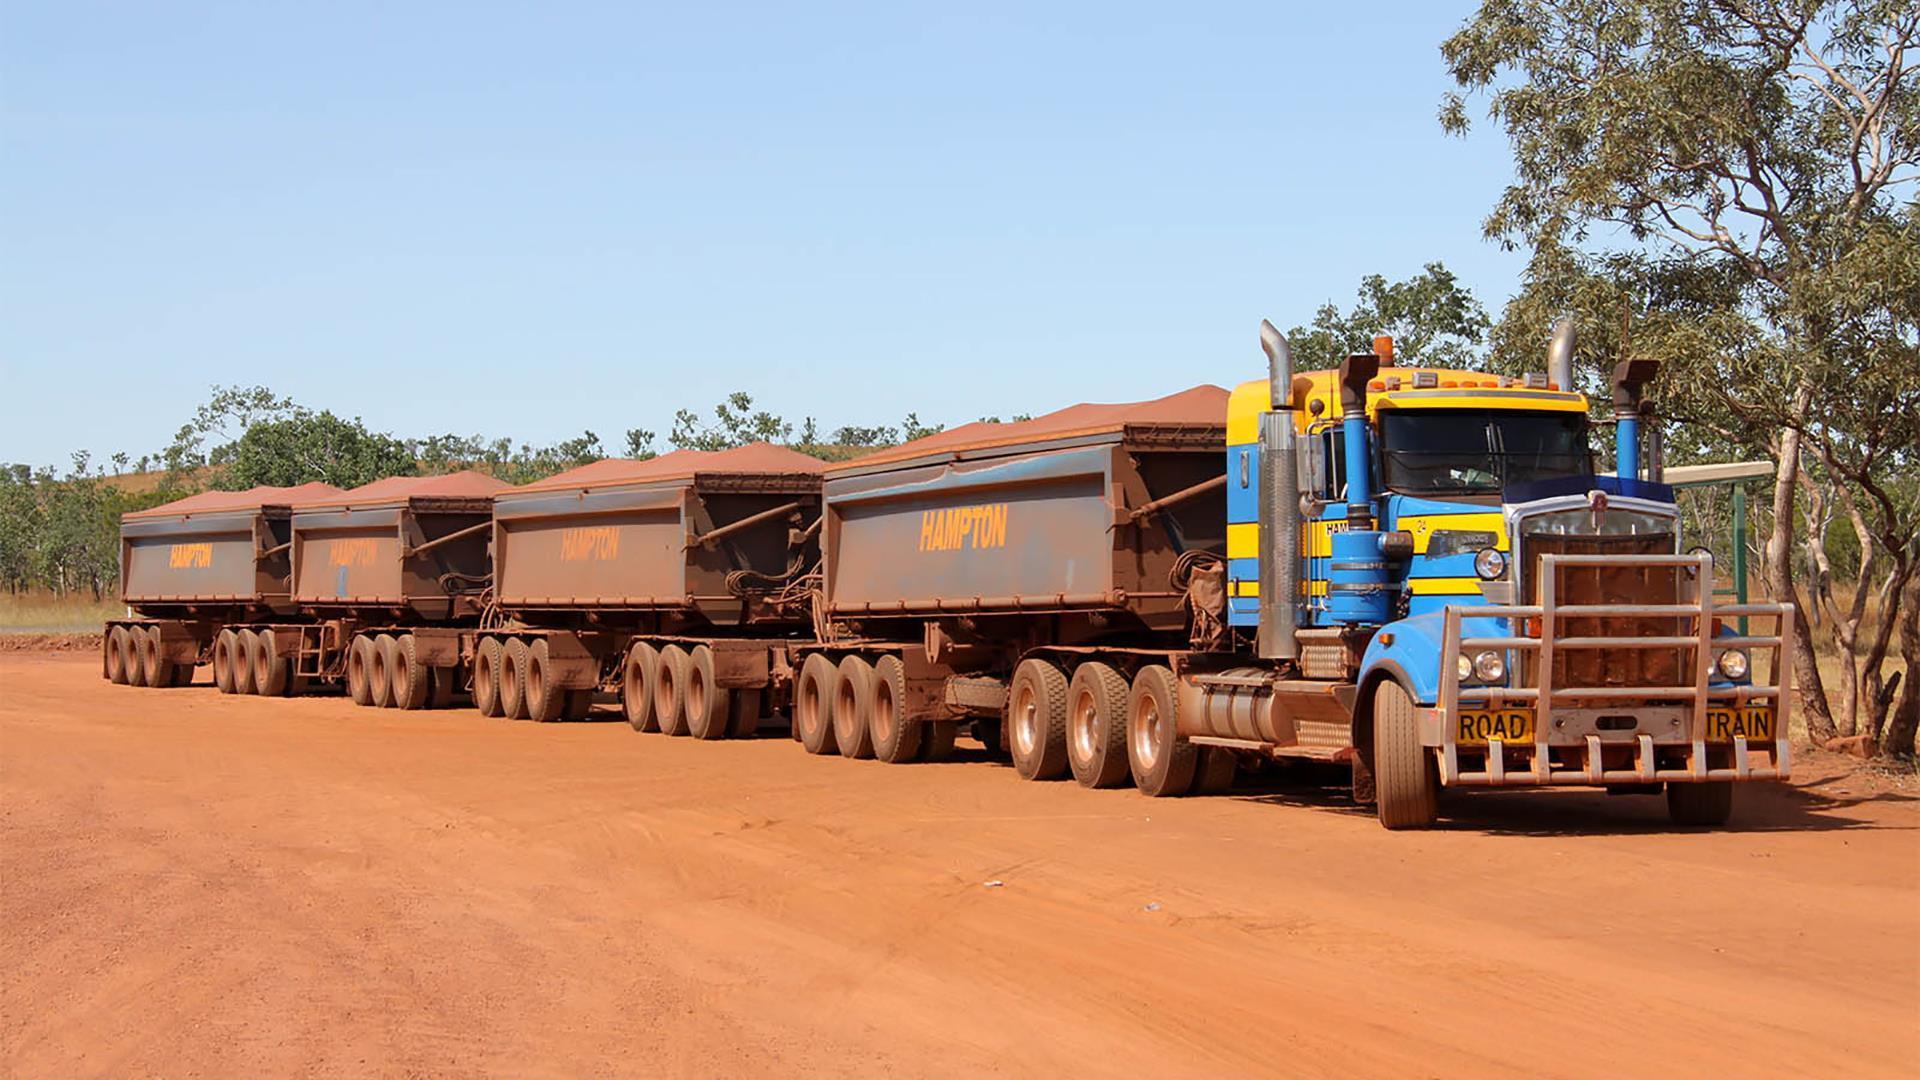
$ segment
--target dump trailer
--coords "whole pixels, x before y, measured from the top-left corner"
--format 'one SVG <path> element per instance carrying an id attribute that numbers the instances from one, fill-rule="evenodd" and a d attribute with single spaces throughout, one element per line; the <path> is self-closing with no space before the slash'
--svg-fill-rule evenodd
<path id="1" fill-rule="evenodd" d="M 112 682 L 157 687 L 187 684 L 196 665 L 211 662 L 214 642 L 227 624 L 298 617 L 291 595 L 289 544 L 293 504 L 338 492 L 328 485 L 315 483 L 292 487 L 259 486 L 243 491 L 209 491 L 122 516 L 120 557 L 122 596 L 132 615 L 106 622 L 103 637 L 103 675 Z"/>
<path id="2" fill-rule="evenodd" d="M 1059 738 L 1068 709 L 1082 706 L 1118 717 L 1137 672 L 1165 667 L 1190 646 L 1189 580 L 1220 568 L 1225 551 L 1225 389 L 1200 386 L 1167 397 L 1135 403 L 1080 405 L 1021 422 L 970 424 L 832 468 L 826 478 L 821 640 L 804 650 L 792 718 L 807 751 L 904 761 L 944 752 L 963 723 L 989 745 L 1006 748 L 1023 777 L 1045 779 L 1073 772 L 1100 786 L 1126 777 L 1124 750 L 1110 725 L 1071 745 Z"/>
<path id="3" fill-rule="evenodd" d="M 272 652 L 278 659 L 265 682 L 256 677 L 251 691 L 273 695 L 304 686 L 343 684 L 356 705 L 412 709 L 451 703 L 465 680 L 462 658 L 479 623 L 491 571 L 488 554 L 493 498 L 512 486 L 480 472 L 464 471 L 446 475 L 389 478 L 297 505 L 291 521 L 292 601 L 307 620 L 297 625 L 234 627 L 223 638 L 229 649 Z M 221 641 L 215 641 L 215 683 L 228 692 L 247 690 L 243 679 L 222 680 Z"/>
<path id="4" fill-rule="evenodd" d="M 711 738 L 750 734 L 789 693 L 792 649 L 813 634 L 806 576 L 818 560 L 822 461 L 782 447 L 754 444 L 721 451 L 682 450 L 644 461 L 605 459 L 517 489 L 496 499 L 492 527 L 493 614 L 475 639 L 471 693 L 484 714 L 548 720 L 584 713 L 596 689 L 617 689 L 627 718 L 636 730 Z"/>

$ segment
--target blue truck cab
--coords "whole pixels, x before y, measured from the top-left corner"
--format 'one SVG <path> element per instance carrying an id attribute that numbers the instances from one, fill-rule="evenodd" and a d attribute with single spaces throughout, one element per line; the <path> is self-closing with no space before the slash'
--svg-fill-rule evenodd
<path id="1" fill-rule="evenodd" d="M 1657 371 L 1652 361 L 1623 361 L 1613 373 L 1616 470 L 1596 470 L 1588 397 L 1571 387 L 1573 337 L 1568 323 L 1556 330 L 1548 372 L 1516 377 L 1395 363 L 1390 338 L 1332 370 L 1294 373 L 1285 340 L 1264 326 L 1271 376 L 1233 390 L 1228 415 L 1226 621 L 1273 674 L 1265 733 L 1300 738 L 1298 753 L 1347 758 L 1354 767 L 1356 795 L 1374 800 L 1388 827 L 1423 826 L 1437 814 L 1437 792 L 1444 787 L 1586 784 L 1626 791 L 1666 791 L 1674 820 L 1702 825 L 1726 819 L 1735 781 L 1785 778 L 1789 767 L 1783 686 L 1754 683 L 1754 651 L 1766 649 L 1778 674 L 1793 620 L 1781 604 L 1715 605 L 1710 555 L 1683 553 L 1675 496 L 1640 453 L 1641 431 L 1653 414 L 1643 392 Z M 1350 726 L 1341 752 L 1309 720 L 1319 695 L 1344 701 Z M 1211 730 L 1207 715 L 1250 707 L 1226 677 L 1195 703 L 1194 730 Z M 1739 639 L 1722 620 L 1771 615 L 1776 631 Z"/>

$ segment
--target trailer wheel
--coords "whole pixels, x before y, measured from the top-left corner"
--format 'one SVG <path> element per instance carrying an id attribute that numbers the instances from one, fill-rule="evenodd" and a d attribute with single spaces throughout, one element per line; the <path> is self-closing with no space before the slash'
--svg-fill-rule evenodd
<path id="1" fill-rule="evenodd" d="M 1190 793 L 1196 795 L 1209 795 L 1224 794 L 1230 790 L 1237 771 L 1238 762 L 1233 752 L 1225 748 L 1208 746 L 1198 748 L 1195 780 Z"/>
<path id="2" fill-rule="evenodd" d="M 923 721 L 908 719 L 902 715 L 906 699 L 904 665 L 898 656 L 889 654 L 880 658 L 874 666 L 871 705 L 869 711 L 869 735 L 875 757 L 890 764 L 912 762 L 920 752 L 926 725 Z"/>
<path id="3" fill-rule="evenodd" d="M 566 691 L 562 718 L 571 721 L 584 721 L 590 716 L 594 702 L 594 689 L 574 689 Z"/>
<path id="4" fill-rule="evenodd" d="M 1432 824 L 1437 817 L 1438 777 L 1434 757 L 1421 743 L 1413 698 L 1399 682 L 1389 679 L 1379 684 L 1374 693 L 1372 710 L 1376 809 L 1379 822 L 1388 829 L 1418 828 Z"/>
<path id="5" fill-rule="evenodd" d="M 417 710 L 427 706 L 431 680 L 430 669 L 420 663 L 418 656 L 418 639 L 411 633 L 400 635 L 396 640 L 391 670 L 392 694 L 395 706 L 404 710 Z"/>
<path id="6" fill-rule="evenodd" d="M 1014 766 L 1021 777 L 1028 780 L 1053 780 L 1064 776 L 1069 768 L 1066 735 L 1068 678 L 1055 664 L 1036 658 L 1028 658 L 1016 667 L 1009 694 L 1007 722 L 1011 725 L 1009 742 Z"/>
<path id="7" fill-rule="evenodd" d="M 140 629 L 142 642 L 140 651 L 144 678 L 143 685 L 153 688 L 170 688 L 173 683 L 173 665 L 161 655 L 161 634 L 158 626 L 149 625 Z"/>
<path id="8" fill-rule="evenodd" d="M 501 692 L 502 672 L 505 665 L 504 651 L 497 637 L 486 637 L 481 640 L 475 651 L 473 679 L 474 705 L 482 715 L 491 718 L 501 718 L 504 714 Z"/>
<path id="9" fill-rule="evenodd" d="M 714 656 L 710 647 L 700 644 L 692 650 L 686 669 L 683 706 L 689 731 L 696 739 L 713 740 L 724 738 L 728 735 L 732 695 L 714 682 Z"/>
<path id="10" fill-rule="evenodd" d="M 838 753 L 838 746 L 831 714 L 839 677 L 838 667 L 825 654 L 813 653 L 805 660 L 796 686 L 793 710 L 794 721 L 801 741 L 808 753 L 819 755 Z"/>
<path id="11" fill-rule="evenodd" d="M 145 687 L 145 639 L 144 628 L 139 625 L 127 626 L 127 644 L 125 664 L 126 685 L 140 687 Z"/>
<path id="12" fill-rule="evenodd" d="M 391 708 L 395 706 L 393 673 L 396 659 L 396 642 L 392 635 L 382 633 L 376 636 L 373 641 L 369 670 L 369 683 L 374 706 L 381 708 Z"/>
<path id="13" fill-rule="evenodd" d="M 553 683 L 549 641 L 540 637 L 526 647 L 524 674 L 521 679 L 521 692 L 525 705 L 525 717 L 533 721 L 544 723 L 559 719 L 565 711 L 567 691 Z"/>
<path id="14" fill-rule="evenodd" d="M 259 630 L 255 634 L 251 660 L 253 667 L 253 680 L 257 693 L 268 696 L 285 696 L 289 677 L 288 664 L 276 654 L 273 630 Z"/>
<path id="15" fill-rule="evenodd" d="M 752 738 L 757 734 L 761 720 L 764 695 L 763 690 L 742 688 L 733 690 L 730 694 L 730 710 L 728 724 L 728 737 L 736 739 Z"/>
<path id="16" fill-rule="evenodd" d="M 233 675 L 233 651 L 238 641 L 233 631 L 222 628 L 215 636 L 213 647 L 213 673 L 215 685 L 219 693 L 230 694 L 235 693 L 235 685 Z"/>
<path id="17" fill-rule="evenodd" d="M 657 674 L 658 652 L 652 645 L 643 641 L 633 643 L 627 654 L 623 667 L 621 693 L 623 710 L 629 723 L 637 732 L 659 732 L 660 726 L 653 710 L 652 691 Z"/>
<path id="18" fill-rule="evenodd" d="M 843 658 L 837 669 L 838 678 L 832 699 L 831 718 L 836 744 L 841 756 L 858 759 L 871 759 L 875 754 L 870 726 L 873 710 L 875 673 L 872 663 L 863 656 L 849 655 Z"/>
<path id="19" fill-rule="evenodd" d="M 1137 788 L 1152 798 L 1183 795 L 1191 788 L 1198 763 L 1197 748 L 1178 735 L 1175 678 L 1170 668 L 1156 664 L 1143 667 L 1135 676 L 1128 702 L 1127 745 L 1131 775 Z"/>
<path id="20" fill-rule="evenodd" d="M 1725 824 L 1730 816 L 1733 804 L 1734 784 L 1730 781 L 1707 781 L 1703 782 L 1669 782 L 1666 786 L 1666 795 L 1670 820 L 1677 825 L 1694 827 L 1717 826 Z"/>
<path id="21" fill-rule="evenodd" d="M 952 759 L 960 724 L 948 721 L 922 722 L 922 735 L 920 751 L 916 760 L 927 763 L 938 763 Z"/>
<path id="22" fill-rule="evenodd" d="M 1121 785 L 1127 778 L 1126 722 L 1129 685 L 1124 676 L 1109 664 L 1095 661 L 1080 664 L 1074 671 L 1068 690 L 1068 756 L 1074 777 L 1081 785 L 1091 788 L 1106 788 Z"/>
<path id="23" fill-rule="evenodd" d="M 504 646 L 500 668 L 500 696 L 503 715 L 510 719 L 528 719 L 529 715 L 526 687 L 529 671 L 530 648 L 524 639 L 516 637 L 508 640 Z"/>
<path id="24" fill-rule="evenodd" d="M 663 733 L 675 737 L 688 735 L 690 731 L 686 709 L 686 686 L 688 678 L 689 660 L 688 654 L 681 646 L 670 644 L 661 650 L 655 673 L 653 698 L 655 715 Z"/>
<path id="25" fill-rule="evenodd" d="M 129 682 L 128 667 L 128 655 L 131 648 L 130 636 L 126 627 L 122 625 L 112 626 L 105 638 L 106 664 L 106 677 L 111 684 L 125 685 Z"/>
<path id="26" fill-rule="evenodd" d="M 351 699 L 358 706 L 370 706 L 373 701 L 370 679 L 372 640 L 364 635 L 357 635 L 348 642 L 346 664 L 346 677 L 348 692 Z"/>
<path id="27" fill-rule="evenodd" d="M 248 695 L 256 693 L 256 689 L 251 659 L 256 635 L 252 629 L 242 629 L 234 633 L 231 661 L 232 680 L 235 694 Z"/>

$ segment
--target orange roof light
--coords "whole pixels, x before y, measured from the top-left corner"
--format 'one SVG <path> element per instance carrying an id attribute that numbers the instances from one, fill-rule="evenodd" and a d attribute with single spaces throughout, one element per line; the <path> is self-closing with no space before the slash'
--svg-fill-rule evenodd
<path id="1" fill-rule="evenodd" d="M 1373 339 L 1373 351 L 1380 359 L 1382 367 L 1392 366 L 1394 359 L 1394 345 L 1393 338 L 1389 335 L 1376 335 Z"/>

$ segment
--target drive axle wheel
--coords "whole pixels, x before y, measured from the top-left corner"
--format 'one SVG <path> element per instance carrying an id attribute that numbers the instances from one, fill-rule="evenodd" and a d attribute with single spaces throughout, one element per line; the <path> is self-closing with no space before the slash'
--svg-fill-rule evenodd
<path id="1" fill-rule="evenodd" d="M 382 708 L 392 708 L 395 704 L 393 680 L 396 646 L 395 640 L 391 635 L 382 633 L 374 639 L 369 670 L 369 681 L 373 705 Z"/>
<path id="2" fill-rule="evenodd" d="M 621 693 L 623 710 L 628 722 L 637 732 L 658 732 L 660 727 L 653 710 L 652 691 L 658 664 L 658 652 L 651 644 L 642 641 L 632 643 L 623 664 Z"/>
<path id="3" fill-rule="evenodd" d="M 1731 814 L 1735 785 L 1730 781 L 1707 781 L 1703 782 L 1669 782 L 1665 787 L 1670 820 L 1676 825 L 1689 826 L 1717 826 L 1725 824 Z"/>
<path id="4" fill-rule="evenodd" d="M 692 650 L 686 668 L 683 705 L 689 731 L 698 740 L 715 740 L 727 737 L 730 721 L 731 693 L 715 684 L 713 651 L 707 645 L 699 645 Z"/>
<path id="5" fill-rule="evenodd" d="M 107 680 L 113 684 L 125 685 L 128 681 L 128 656 L 131 645 L 130 636 L 125 626 L 117 625 L 110 629 L 105 639 L 105 667 Z"/>
<path id="6" fill-rule="evenodd" d="M 873 743 L 869 725 L 874 701 L 874 668 L 863 656 L 847 655 L 838 666 L 838 680 L 832 700 L 832 723 L 835 741 L 842 756 L 859 759 L 874 757 Z"/>
<path id="7" fill-rule="evenodd" d="M 880 658 L 874 666 L 872 703 L 869 715 L 869 730 L 875 758 L 891 763 L 912 762 L 920 752 L 926 725 L 923 721 L 907 719 L 903 714 L 906 698 L 904 664 L 898 656 L 889 654 Z"/>
<path id="8" fill-rule="evenodd" d="M 1137 788 L 1149 796 L 1159 797 L 1183 795 L 1191 788 L 1197 767 L 1197 748 L 1178 735 L 1175 678 L 1170 668 L 1158 664 L 1145 666 L 1135 676 L 1127 707 L 1127 749 L 1131 774 Z"/>
<path id="9" fill-rule="evenodd" d="M 418 657 L 418 639 L 411 633 L 400 635 L 396 641 L 391 670 L 392 697 L 396 707 L 405 710 L 415 710 L 427 707 L 431 686 L 430 669 L 421 663 Z"/>
<path id="10" fill-rule="evenodd" d="M 1068 690 L 1067 744 L 1070 765 L 1075 779 L 1086 788 L 1103 788 L 1118 786 L 1127 779 L 1126 718 L 1129 686 L 1124 676 L 1110 665 L 1096 661 L 1081 664 L 1074 672 Z"/>
<path id="11" fill-rule="evenodd" d="M 655 672 L 653 700 L 655 714 L 662 731 L 669 736 L 686 736 L 690 731 L 685 705 L 689 660 L 687 652 L 679 645 L 670 644 L 661 650 Z"/>
<path id="12" fill-rule="evenodd" d="M 527 718 L 537 722 L 551 722 L 560 718 L 567 704 L 567 691 L 555 684 L 548 640 L 540 637 L 527 647 L 526 674 L 523 685 Z"/>
<path id="13" fill-rule="evenodd" d="M 838 749 L 832 717 L 832 704 L 836 696 L 839 673 L 837 665 L 825 654 L 813 653 L 805 659 L 795 690 L 793 709 L 793 719 L 799 738 L 807 752 L 818 755 L 838 753 Z"/>
<path id="14" fill-rule="evenodd" d="M 140 625 L 127 626 L 126 685 L 141 687 L 146 686 L 146 663 L 145 659 L 146 643 L 144 627 Z"/>
<path id="15" fill-rule="evenodd" d="M 473 680 L 473 694 L 475 707 L 485 717 L 498 718 L 504 715 L 501 693 L 502 670 L 505 664 L 503 648 L 496 637 L 485 637 L 475 649 Z"/>
<path id="16" fill-rule="evenodd" d="M 529 671 L 530 649 L 525 640 L 517 637 L 507 641 L 504 647 L 500 669 L 500 696 L 503 715 L 511 719 L 527 719 L 529 715 L 526 687 Z"/>
<path id="17" fill-rule="evenodd" d="M 1416 828 L 1431 825 L 1437 819 L 1438 775 L 1433 755 L 1421 744 L 1414 702 L 1408 691 L 1396 681 L 1390 679 L 1379 684 L 1372 698 L 1373 742 L 1377 819 L 1388 829 Z"/>
<path id="18" fill-rule="evenodd" d="M 357 706 L 370 706 L 374 701 L 371 686 L 371 655 L 374 642 L 364 635 L 357 635 L 349 641 L 346 677 L 349 695 Z"/>
<path id="19" fill-rule="evenodd" d="M 1197 795 L 1224 794 L 1230 790 L 1238 768 L 1238 762 L 1232 751 L 1221 747 L 1201 747 L 1198 751 L 1195 778 L 1191 793 Z"/>
<path id="20" fill-rule="evenodd" d="M 1023 661 L 1016 667 L 1008 699 L 1009 744 L 1014 766 L 1021 777 L 1028 780 L 1054 780 L 1065 775 L 1069 767 L 1066 739 L 1068 679 L 1060 669 L 1048 661 L 1032 658 Z"/>
<path id="21" fill-rule="evenodd" d="M 284 696 L 287 691 L 289 676 L 288 663 L 276 654 L 273 630 L 255 631 L 251 661 L 253 668 L 253 681 L 257 693 L 268 696 Z"/>

